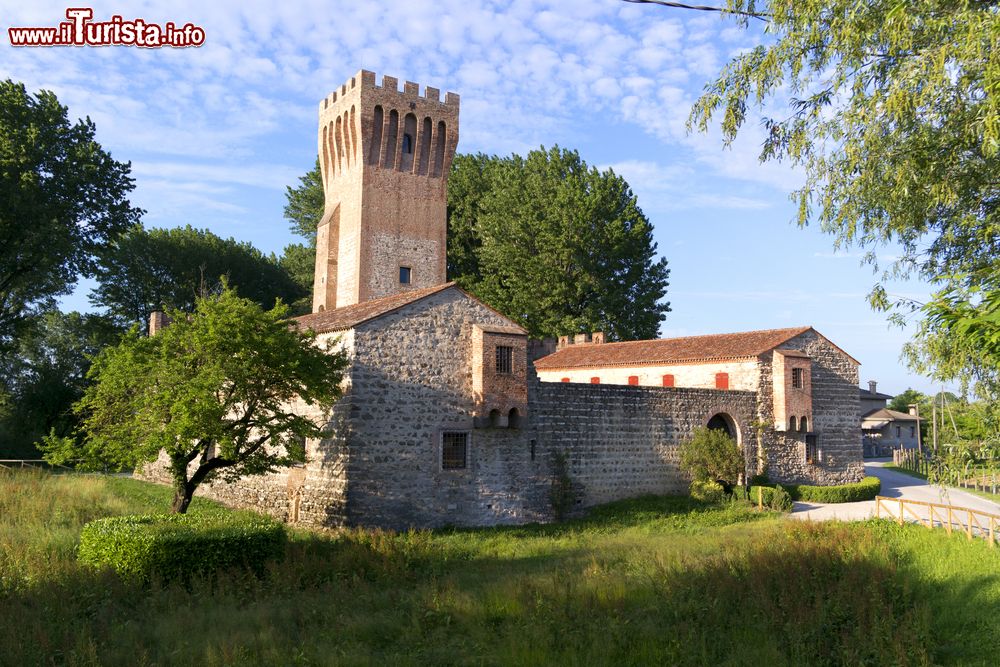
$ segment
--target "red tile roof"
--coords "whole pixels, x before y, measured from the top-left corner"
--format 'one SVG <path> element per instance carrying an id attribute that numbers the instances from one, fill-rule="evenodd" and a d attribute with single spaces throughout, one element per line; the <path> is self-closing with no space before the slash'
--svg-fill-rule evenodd
<path id="1" fill-rule="evenodd" d="M 754 358 L 803 333 L 810 331 L 812 327 L 798 327 L 723 334 L 599 344 L 581 344 L 568 346 L 535 362 L 536 369 L 543 370 L 595 367 L 669 364 L 677 363 Z"/>
<path id="2" fill-rule="evenodd" d="M 371 320 L 454 286 L 454 281 L 432 287 L 412 290 L 336 309 L 301 316 L 293 319 L 300 329 L 310 329 L 318 333 L 347 330 L 367 321 Z"/>

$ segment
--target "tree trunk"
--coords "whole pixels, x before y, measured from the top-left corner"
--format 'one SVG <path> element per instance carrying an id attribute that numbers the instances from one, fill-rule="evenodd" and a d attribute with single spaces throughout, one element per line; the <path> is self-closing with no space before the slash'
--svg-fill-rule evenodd
<path id="1" fill-rule="evenodd" d="M 193 494 L 193 489 L 189 489 L 188 484 L 175 487 L 175 492 L 171 510 L 175 514 L 185 514 L 191 502 Z"/>

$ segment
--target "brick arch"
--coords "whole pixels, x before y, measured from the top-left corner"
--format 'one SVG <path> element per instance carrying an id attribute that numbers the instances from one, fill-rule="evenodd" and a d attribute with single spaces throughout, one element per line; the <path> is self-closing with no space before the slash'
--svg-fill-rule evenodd
<path id="1" fill-rule="evenodd" d="M 717 404 L 704 412 L 701 421 L 696 425 L 706 427 L 717 417 L 725 421 L 729 431 L 741 449 L 745 447 L 748 436 L 752 433 L 749 416 L 732 404 Z"/>

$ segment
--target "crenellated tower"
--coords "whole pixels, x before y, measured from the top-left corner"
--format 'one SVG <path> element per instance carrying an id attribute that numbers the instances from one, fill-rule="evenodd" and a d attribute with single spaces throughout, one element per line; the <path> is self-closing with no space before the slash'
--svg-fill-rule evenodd
<path id="1" fill-rule="evenodd" d="M 449 91 L 441 102 L 439 90 L 428 86 L 421 97 L 418 84 L 406 81 L 401 92 L 396 78 L 384 75 L 379 86 L 373 72 L 362 70 L 319 104 L 319 157 L 325 196 L 324 214 L 317 231 L 317 250 L 314 284 L 313 312 L 346 306 L 411 289 L 434 286 L 446 281 L 447 178 L 458 142 L 459 96 Z"/>

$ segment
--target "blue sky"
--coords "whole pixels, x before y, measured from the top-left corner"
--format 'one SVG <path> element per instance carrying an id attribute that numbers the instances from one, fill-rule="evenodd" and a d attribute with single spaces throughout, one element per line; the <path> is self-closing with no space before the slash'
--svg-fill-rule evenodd
<path id="1" fill-rule="evenodd" d="M 243 240 L 275 254 L 295 240 L 282 216 L 284 190 L 315 163 L 318 101 L 362 68 L 461 94 L 460 151 L 507 154 L 555 144 L 577 149 L 588 163 L 617 171 L 628 180 L 655 229 L 659 252 L 669 260 L 671 311 L 660 332 L 665 337 L 811 324 L 862 362 L 861 380 L 878 379 L 880 390 L 895 394 L 910 386 L 929 392 L 931 381 L 908 373 L 898 356 L 910 333 L 894 328 L 867 306 L 866 297 L 876 278 L 856 251 L 834 252 L 833 239 L 816 229 L 795 227 L 788 195 L 802 176 L 784 165 L 757 162 L 761 134 L 758 111 L 734 146 L 724 151 L 718 133 L 688 134 L 684 122 L 701 89 L 731 56 L 762 38 L 757 26 L 748 32 L 715 15 L 607 0 L 540 0 L 505 2 L 460 0 L 227 2 L 105 2 L 93 6 L 95 21 L 117 14 L 161 24 L 190 22 L 206 30 L 203 47 L 182 49 L 103 47 L 11 48 L 4 33 L 0 53 L 0 76 L 54 91 L 73 117 L 90 116 L 97 125 L 99 142 L 119 160 L 131 160 L 137 185 L 132 201 L 146 210 L 145 225 L 167 227 L 189 224 Z M 65 19 L 66 4 L 3 2 L 3 26 L 54 26 Z M 927 286 L 913 281 L 890 285 L 891 293 L 922 299 Z M 85 284 L 63 302 L 67 309 L 88 309 Z"/>

